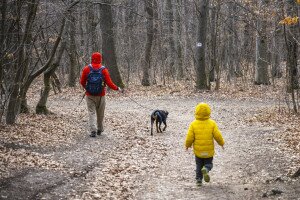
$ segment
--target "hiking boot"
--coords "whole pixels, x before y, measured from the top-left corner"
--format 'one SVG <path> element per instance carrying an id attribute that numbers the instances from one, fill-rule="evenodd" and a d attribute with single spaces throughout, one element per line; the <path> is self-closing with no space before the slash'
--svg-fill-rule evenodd
<path id="1" fill-rule="evenodd" d="M 206 167 L 203 167 L 201 170 L 201 171 L 203 175 L 204 180 L 205 182 L 209 182 L 210 181 L 210 177 L 208 173 L 208 171 Z"/>
<path id="2" fill-rule="evenodd" d="M 100 136 L 103 131 L 99 130 L 97 130 L 97 135 L 99 135 Z"/>
<path id="3" fill-rule="evenodd" d="M 202 186 L 202 181 L 201 180 L 197 180 L 196 182 L 197 186 Z"/>
<path id="4" fill-rule="evenodd" d="M 96 132 L 94 131 L 92 131 L 90 135 L 90 137 L 96 137 Z"/>

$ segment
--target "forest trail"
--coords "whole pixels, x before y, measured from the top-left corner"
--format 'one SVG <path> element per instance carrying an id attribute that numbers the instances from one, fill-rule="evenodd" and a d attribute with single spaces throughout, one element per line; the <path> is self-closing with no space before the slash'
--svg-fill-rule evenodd
<path id="1" fill-rule="evenodd" d="M 291 161 L 288 154 L 284 154 L 276 147 L 276 136 L 274 132 L 279 127 L 268 127 L 257 124 L 249 124 L 245 120 L 266 106 L 270 106 L 270 102 L 265 102 L 253 99 L 243 101 L 225 98 L 213 98 L 208 95 L 200 93 L 191 97 L 167 96 L 151 97 L 140 97 L 134 98 L 140 105 L 125 96 L 115 98 L 107 98 L 105 122 L 105 132 L 99 137 L 89 139 L 87 131 L 80 133 L 76 139 L 77 143 L 67 147 L 48 149 L 45 153 L 57 162 L 63 163 L 64 167 L 57 170 L 32 168 L 17 172 L 14 177 L 0 181 L 0 199 L 162 199 L 265 199 L 299 199 L 300 189 L 299 179 L 288 179 L 286 167 Z M 225 140 L 225 152 L 216 144 L 216 155 L 214 159 L 214 167 L 211 173 L 211 181 L 198 188 L 195 183 L 195 165 L 194 156 L 191 150 L 186 152 L 183 145 L 189 123 L 194 119 L 193 113 L 196 104 L 204 101 L 209 103 L 212 109 L 212 118 L 216 120 Z M 59 98 L 51 100 L 50 107 L 58 107 L 56 112 L 66 113 L 84 128 L 87 126 L 85 106 L 85 102 L 78 106 L 79 98 L 65 99 L 63 104 Z M 160 133 L 154 132 L 154 136 L 150 137 L 150 116 L 151 110 L 157 108 L 169 111 L 168 126 L 166 132 Z"/>

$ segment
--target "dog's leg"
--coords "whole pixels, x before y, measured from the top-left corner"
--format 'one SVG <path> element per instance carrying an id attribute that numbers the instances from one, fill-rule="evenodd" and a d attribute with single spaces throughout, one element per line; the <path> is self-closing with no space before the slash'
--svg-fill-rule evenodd
<path id="1" fill-rule="evenodd" d="M 151 115 L 151 135 L 153 135 L 153 124 L 155 120 Z"/>
<path id="2" fill-rule="evenodd" d="M 157 133 L 159 133 L 158 120 L 157 118 L 156 120 L 156 127 Z"/>
<path id="3" fill-rule="evenodd" d="M 160 133 L 162 133 L 161 126 L 162 122 L 161 124 L 161 120 L 159 123 L 159 129 Z"/>
<path id="4" fill-rule="evenodd" d="M 167 125 L 166 121 L 163 121 L 164 125 L 163 131 L 165 131 L 167 127 Z"/>

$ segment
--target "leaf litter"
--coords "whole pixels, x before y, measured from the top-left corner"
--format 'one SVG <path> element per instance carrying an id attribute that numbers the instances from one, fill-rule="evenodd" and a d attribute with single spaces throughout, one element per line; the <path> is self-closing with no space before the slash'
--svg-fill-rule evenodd
<path id="1" fill-rule="evenodd" d="M 116 137 L 118 141 L 117 147 L 110 146 L 110 150 L 102 150 L 108 157 L 85 177 L 89 180 L 84 186 L 85 190 L 80 192 L 74 191 L 67 195 L 72 199 L 92 199 L 99 198 L 126 199 L 134 199 L 139 187 L 143 182 L 142 178 L 158 169 L 159 164 L 167 158 L 170 145 L 159 137 L 148 138 L 149 130 L 148 120 L 138 120 L 145 117 L 135 110 L 142 109 L 137 104 L 135 108 L 122 108 L 117 111 L 109 110 L 108 105 L 105 120 L 106 125 L 111 132 L 112 137 Z M 76 89 L 64 89 L 63 93 L 56 95 L 52 94 L 49 99 L 49 107 L 53 114 L 47 115 L 21 114 L 16 125 L 10 126 L 1 126 L 0 136 L 2 141 L 0 147 L 1 169 L 0 174 L 1 178 L 9 177 L 13 171 L 29 167 L 36 168 L 54 169 L 73 172 L 74 168 L 60 160 L 55 160 L 53 156 L 46 153 L 35 152 L 35 148 L 26 148 L 31 147 L 53 149 L 61 147 L 72 147 L 86 132 L 87 115 L 84 101 L 79 105 L 82 95 L 82 90 Z M 166 98 L 175 100 L 196 97 L 200 94 L 206 98 L 227 99 L 265 101 L 272 101 L 275 106 L 250 113 L 244 118 L 248 124 L 263 124 L 269 126 L 274 126 L 278 128 L 275 132 L 276 144 L 281 150 L 289 152 L 293 161 L 289 168 L 289 176 L 293 173 L 299 165 L 299 115 L 290 114 L 283 102 L 280 107 L 276 106 L 279 102 L 278 97 L 281 92 L 280 88 L 270 89 L 260 86 L 251 86 L 247 89 L 241 84 L 234 87 L 224 84 L 224 88 L 219 91 L 198 91 L 188 84 L 179 82 L 174 85 L 144 87 L 133 85 L 126 89 L 125 94 L 121 95 L 115 92 L 108 91 L 107 102 L 113 101 L 121 103 L 129 98 L 136 98 L 143 102 L 162 100 Z M 34 107 L 38 98 L 38 92 L 31 91 L 29 95 L 29 104 Z M 129 109 L 133 116 L 129 117 L 121 113 L 125 109 Z M 9 143 L 18 144 L 19 148 L 9 147 Z M 234 115 L 234 111 L 225 109 L 221 112 L 230 112 Z M 238 124 L 244 120 L 233 122 Z M 274 141 L 274 136 L 269 139 Z M 109 152 L 114 150 L 114 154 Z"/>

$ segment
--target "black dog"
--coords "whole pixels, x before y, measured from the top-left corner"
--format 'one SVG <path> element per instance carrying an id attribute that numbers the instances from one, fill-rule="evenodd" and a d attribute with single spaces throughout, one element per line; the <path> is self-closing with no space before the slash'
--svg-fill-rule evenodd
<path id="1" fill-rule="evenodd" d="M 162 133 L 161 126 L 162 123 L 164 123 L 165 127 L 164 126 L 163 131 L 165 131 L 167 127 L 167 125 L 166 120 L 169 113 L 167 111 L 161 110 L 155 110 L 151 115 L 151 135 L 153 135 L 153 125 L 154 121 L 156 121 L 156 125 L 157 133 Z"/>

